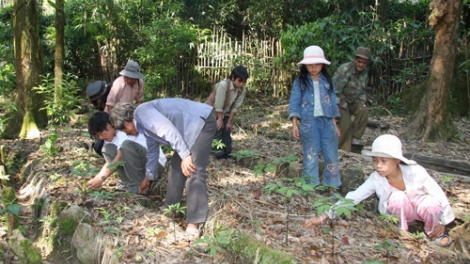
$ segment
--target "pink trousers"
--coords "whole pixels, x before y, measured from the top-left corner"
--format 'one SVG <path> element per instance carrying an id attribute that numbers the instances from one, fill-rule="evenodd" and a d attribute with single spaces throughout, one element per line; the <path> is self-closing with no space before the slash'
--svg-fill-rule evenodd
<path id="1" fill-rule="evenodd" d="M 399 190 L 395 190 L 390 194 L 387 211 L 398 218 L 402 229 L 407 230 L 408 228 L 408 223 L 416 220 L 423 221 L 425 226 L 424 227 L 426 233 L 429 233 L 433 231 L 434 227 L 438 225 L 442 214 L 442 208 L 437 199 L 429 195 L 411 195 Z"/>

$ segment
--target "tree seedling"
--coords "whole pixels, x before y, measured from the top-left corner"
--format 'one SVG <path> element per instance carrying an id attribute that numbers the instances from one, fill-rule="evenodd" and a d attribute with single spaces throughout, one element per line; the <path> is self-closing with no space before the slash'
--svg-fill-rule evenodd
<path id="1" fill-rule="evenodd" d="M 285 241 L 287 247 L 288 245 L 288 237 L 289 225 L 290 207 L 289 209 L 291 199 L 293 195 L 298 195 L 301 193 L 300 192 L 295 185 L 289 185 L 285 186 L 280 182 L 275 182 L 277 183 L 270 184 L 264 187 L 265 192 L 269 194 L 270 193 L 275 192 L 283 196 L 283 197 L 286 202 L 287 219 L 286 220 L 286 236 Z M 290 179 L 286 178 L 287 179 L 282 179 L 289 182 L 295 181 L 293 180 L 295 179 Z"/>
<path id="2" fill-rule="evenodd" d="M 164 215 L 171 214 L 171 213 L 178 214 L 178 213 L 185 214 L 186 212 L 187 207 L 185 206 L 181 206 L 180 202 L 175 204 L 171 205 L 164 209 L 163 212 Z M 176 242 L 176 221 L 173 217 L 172 219 L 174 228 L 173 227 L 174 234 L 174 238 Z"/>
<path id="3" fill-rule="evenodd" d="M 217 252 L 218 251 L 222 250 L 222 246 L 228 245 L 229 243 L 229 239 L 225 236 L 221 235 L 223 236 L 214 237 L 204 236 L 202 238 L 198 238 L 194 243 L 193 245 L 195 246 L 201 244 L 207 244 L 204 248 L 205 251 L 209 251 L 209 254 L 214 258 Z"/>
<path id="4" fill-rule="evenodd" d="M 379 250 L 385 250 L 387 254 L 387 257 L 390 257 L 392 252 L 393 251 L 401 246 L 398 246 L 400 245 L 394 243 L 387 239 L 385 240 L 379 244 L 375 246 L 374 245 L 374 249 Z"/>
<path id="5" fill-rule="evenodd" d="M 340 196 L 341 195 L 336 195 L 336 197 L 328 197 L 322 198 L 314 202 L 313 206 L 318 208 L 318 216 L 325 212 L 334 212 L 338 218 L 344 214 L 347 218 L 351 218 L 352 212 L 358 210 L 354 204 L 354 200 L 345 198 Z M 330 227 L 332 231 L 332 250 L 333 260 L 335 256 L 334 245 L 334 234 L 335 220 L 333 219 L 330 223 Z M 333 204 L 335 198 L 339 201 Z"/>

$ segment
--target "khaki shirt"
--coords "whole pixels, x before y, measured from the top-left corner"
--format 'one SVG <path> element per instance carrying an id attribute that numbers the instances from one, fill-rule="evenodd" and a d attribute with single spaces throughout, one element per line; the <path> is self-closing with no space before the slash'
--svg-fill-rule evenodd
<path id="1" fill-rule="evenodd" d="M 216 112 L 223 112 L 226 116 L 231 112 L 236 113 L 242 104 L 244 100 L 246 93 L 246 88 L 244 88 L 240 95 L 239 95 L 237 99 L 237 95 L 241 88 L 235 89 L 231 80 L 230 83 L 230 98 L 229 103 L 226 109 L 223 109 L 225 103 L 225 99 L 227 84 L 226 80 L 224 80 L 218 83 L 217 83 L 215 88 L 216 90 L 216 95 L 214 104 L 214 108 Z"/>

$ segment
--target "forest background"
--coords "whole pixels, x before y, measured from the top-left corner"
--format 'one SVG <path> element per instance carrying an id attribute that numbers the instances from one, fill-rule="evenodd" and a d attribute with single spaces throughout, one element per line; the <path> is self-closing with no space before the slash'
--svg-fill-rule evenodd
<path id="1" fill-rule="evenodd" d="M 310 45 L 320 45 L 325 51 L 326 56 L 333 64 L 328 68 L 331 75 L 341 63 L 350 61 L 357 46 L 370 46 L 373 55 L 369 67 L 368 103 L 372 106 L 383 106 L 385 110 L 397 115 L 409 115 L 427 107 L 420 102 L 426 90 L 432 90 L 427 84 L 436 35 L 428 20 L 434 10 L 430 0 L 417 1 L 357 0 L 314 1 L 276 0 L 265 1 L 243 0 L 99 1 L 48 1 L 2 0 L 0 14 L 0 85 L 3 98 L 2 109 L 8 113 L 0 120 L 0 128 L 3 137 L 35 138 L 39 135 L 38 128 L 65 124 L 84 105 L 86 85 L 96 80 L 113 81 L 130 58 L 139 62 L 146 81 L 145 101 L 165 97 L 182 97 L 202 101 L 211 90 L 213 84 L 227 76 L 231 68 L 239 64 L 246 65 L 251 75 L 247 86 L 249 96 L 256 97 L 263 96 L 288 98 L 291 85 L 298 69 L 295 63 L 301 59 L 303 50 Z M 446 48 L 457 53 L 445 59 L 452 64 L 449 85 L 445 85 L 442 100 L 445 120 L 452 116 L 466 117 L 469 113 L 470 85 L 468 51 L 468 6 L 466 1 L 440 1 L 459 5 L 455 12 L 442 11 L 456 17 L 458 29 Z M 425 133 L 425 124 L 411 134 L 422 138 L 449 139 L 455 132 L 447 122 L 445 133 Z"/>

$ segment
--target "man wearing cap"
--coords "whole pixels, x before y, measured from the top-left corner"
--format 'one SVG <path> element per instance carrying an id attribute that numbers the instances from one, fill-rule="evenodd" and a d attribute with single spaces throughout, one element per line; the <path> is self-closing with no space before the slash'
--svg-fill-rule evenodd
<path id="1" fill-rule="evenodd" d="M 118 103 L 123 102 L 135 103 L 139 104 L 143 102 L 143 98 L 144 96 L 143 92 L 144 88 L 143 76 L 140 72 L 140 67 L 138 63 L 130 59 L 127 63 L 124 69 L 118 74 L 122 75 L 116 79 L 113 83 L 111 90 L 107 98 L 106 106 L 106 111 L 109 113 L 114 106 Z"/>
<path id="2" fill-rule="evenodd" d="M 366 68 L 370 57 L 370 50 L 365 47 L 360 47 L 356 49 L 354 60 L 339 66 L 333 76 L 333 81 L 335 86 L 337 97 L 337 103 L 339 107 L 341 116 L 339 120 L 340 137 L 338 147 L 343 150 L 351 151 L 351 144 L 360 145 L 360 140 L 367 126 L 369 113 L 366 104 L 366 91 L 368 72 Z M 353 122 L 350 117 L 354 115 L 355 117 Z"/>

